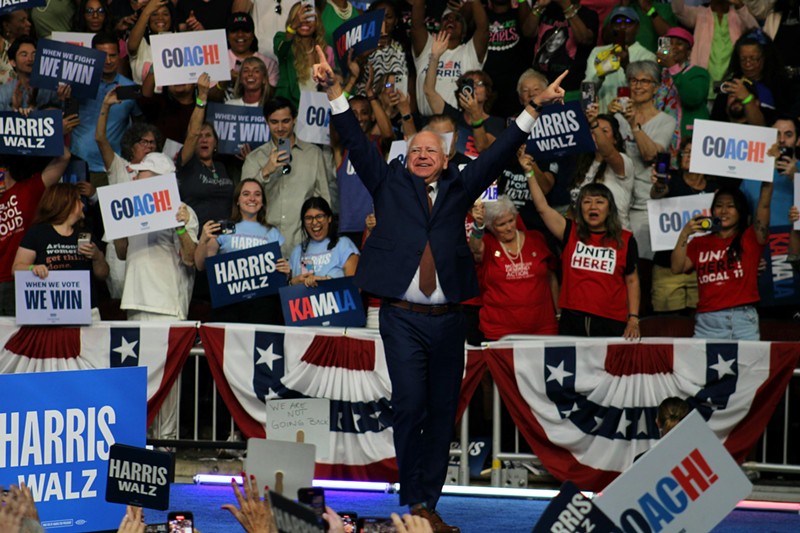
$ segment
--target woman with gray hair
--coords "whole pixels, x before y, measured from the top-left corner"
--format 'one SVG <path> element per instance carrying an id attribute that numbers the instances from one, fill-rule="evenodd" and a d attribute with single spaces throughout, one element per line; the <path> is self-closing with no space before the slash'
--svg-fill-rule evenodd
<path id="1" fill-rule="evenodd" d="M 511 334 L 557 335 L 556 311 L 558 296 L 558 284 L 555 273 L 558 264 L 555 256 L 549 249 L 543 236 L 539 232 L 517 229 L 518 210 L 508 196 L 500 196 L 496 201 L 484 202 L 483 221 L 478 214 L 476 218 L 477 227 L 472 232 L 469 243 L 478 268 L 483 304 L 480 313 L 480 329 L 488 340 L 496 340 Z M 480 230 L 481 222 L 488 232 Z"/>

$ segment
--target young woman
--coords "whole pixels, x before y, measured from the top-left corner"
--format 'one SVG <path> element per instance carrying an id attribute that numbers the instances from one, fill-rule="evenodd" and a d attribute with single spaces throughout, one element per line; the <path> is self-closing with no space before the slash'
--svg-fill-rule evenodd
<path id="1" fill-rule="evenodd" d="M 273 91 L 268 75 L 268 69 L 265 63 L 258 57 L 253 56 L 245 59 L 241 64 L 239 74 L 236 79 L 232 94 L 232 98 L 226 101 L 226 104 L 243 106 L 262 107 L 265 102 L 270 99 Z"/>
<path id="2" fill-rule="evenodd" d="M 143 8 L 128 38 L 128 49 L 133 79 L 137 84 L 141 85 L 152 66 L 152 52 L 150 44 L 150 34 L 173 33 L 177 31 L 177 24 L 173 4 L 168 0 L 151 0 Z"/>
<path id="3" fill-rule="evenodd" d="M 748 223 L 749 209 L 745 195 L 737 188 L 721 188 L 716 192 L 712 205 L 712 216 L 718 220 L 718 227 L 709 233 L 690 240 L 691 235 L 708 230 L 708 217 L 698 216 L 691 219 L 682 230 L 671 256 L 671 271 L 676 274 L 696 270 L 698 282 L 698 299 L 694 336 L 698 338 L 760 340 L 758 315 L 753 305 L 760 300 L 757 280 L 759 263 L 763 248 L 767 241 L 773 183 L 763 183 L 752 226 Z"/>
<path id="4" fill-rule="evenodd" d="M 303 242 L 296 246 L 292 252 L 289 263 L 291 267 L 292 277 L 288 283 L 292 285 L 302 283 L 309 287 L 317 286 L 317 281 L 354 275 L 358 264 L 359 250 L 349 238 L 337 235 L 332 209 L 326 200 L 320 197 L 311 197 L 304 202 L 301 208 L 301 220 L 303 236 Z"/>
<path id="5" fill-rule="evenodd" d="M 266 205 L 263 185 L 256 179 L 245 179 L 239 182 L 234 192 L 234 199 L 230 221 L 235 223 L 235 232 L 230 234 L 221 234 L 221 225 L 218 221 L 210 220 L 203 225 L 202 233 L 195 251 L 195 265 L 199 271 L 205 270 L 205 261 L 208 257 L 276 242 L 282 246 L 284 239 L 279 230 L 266 222 Z M 212 319 L 216 321 L 270 324 L 283 324 L 279 298 L 275 294 L 260 299 L 250 300 L 212 310 Z M 289 265 L 284 257 L 276 261 L 276 270 L 288 275 L 290 271 Z"/>
<path id="6" fill-rule="evenodd" d="M 545 197 L 534 176 L 530 172 L 528 181 L 533 202 L 549 231 L 563 244 L 562 263 L 562 284 L 559 300 L 560 309 L 559 334 L 579 336 L 623 336 L 627 339 L 640 338 L 639 323 L 640 288 L 637 267 L 638 252 L 636 242 L 631 232 L 622 228 L 613 195 L 607 187 L 600 183 L 592 183 L 582 187 L 577 200 L 577 210 L 574 221 L 566 219 L 547 204 Z"/>

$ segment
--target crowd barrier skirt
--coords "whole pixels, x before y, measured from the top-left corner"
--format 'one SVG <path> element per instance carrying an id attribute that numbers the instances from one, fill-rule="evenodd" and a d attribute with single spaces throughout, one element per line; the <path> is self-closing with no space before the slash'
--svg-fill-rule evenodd
<path id="1" fill-rule="evenodd" d="M 669 395 L 686 398 L 701 414 L 737 461 L 742 462 L 758 440 L 787 387 L 800 356 L 800 343 L 715 341 L 675 338 L 649 338 L 633 343 L 618 339 L 597 339 L 517 337 L 465 350 L 466 364 L 459 412 L 461 416 L 485 372 L 489 371 L 519 431 L 550 473 L 561 480 L 571 479 L 583 490 L 601 490 L 660 437 L 655 422 L 658 404 Z M 102 322 L 85 328 L 20 328 L 0 319 L 0 372 L 10 373 L 145 365 L 148 369 L 148 422 L 152 419 L 181 370 L 198 331 L 216 385 L 236 424 L 246 437 L 270 437 L 266 422 L 266 400 L 305 397 L 327 398 L 331 401 L 330 456 L 317 459 L 317 477 L 394 482 L 398 478 L 392 439 L 391 387 L 380 337 L 375 330 L 348 328 L 299 328 L 234 324 Z"/>

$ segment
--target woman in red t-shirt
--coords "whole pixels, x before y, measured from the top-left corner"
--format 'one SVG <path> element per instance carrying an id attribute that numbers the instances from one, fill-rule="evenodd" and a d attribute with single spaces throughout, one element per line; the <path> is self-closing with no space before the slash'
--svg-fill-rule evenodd
<path id="1" fill-rule="evenodd" d="M 696 270 L 698 279 L 698 299 L 694 336 L 700 338 L 756 340 L 760 338 L 758 315 L 753 305 L 760 300 L 757 283 L 758 267 L 764 246 L 767 242 L 773 184 L 764 182 L 762 186 L 753 224 L 748 224 L 749 210 L 745 195 L 737 188 L 722 188 L 715 194 L 712 206 L 712 218 L 697 216 L 691 219 L 683 228 L 671 256 L 671 270 L 675 274 Z M 690 235 L 709 230 L 708 234 L 690 240 Z"/>
<path id="2" fill-rule="evenodd" d="M 535 231 L 522 231 L 517 228 L 517 209 L 507 196 L 500 196 L 497 201 L 484 203 L 484 224 L 489 233 L 473 230 L 470 240 L 470 247 L 478 267 L 483 305 L 480 311 L 480 329 L 488 340 L 496 340 L 510 334 L 528 334 L 555 335 L 557 331 L 555 311 L 558 295 L 558 284 L 554 271 L 557 265 L 556 258 L 548 248 L 542 235 Z"/>

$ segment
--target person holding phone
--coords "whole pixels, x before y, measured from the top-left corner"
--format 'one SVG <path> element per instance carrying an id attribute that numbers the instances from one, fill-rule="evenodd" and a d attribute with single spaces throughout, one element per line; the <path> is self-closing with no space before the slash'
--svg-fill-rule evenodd
<path id="1" fill-rule="evenodd" d="M 258 180 L 250 178 L 241 180 L 234 190 L 234 199 L 229 220 L 235 224 L 235 230 L 231 233 L 221 234 L 221 221 L 209 220 L 204 223 L 194 256 L 194 261 L 198 271 L 205 271 L 205 261 L 208 257 L 251 248 L 275 242 L 282 246 L 285 241 L 279 229 L 267 223 L 267 201 L 263 186 Z M 241 302 L 211 310 L 212 321 L 269 324 L 283 324 L 279 296 L 270 295 L 263 298 Z M 276 261 L 276 270 L 288 275 L 291 271 L 288 261 L 282 257 Z"/>
<path id="2" fill-rule="evenodd" d="M 671 257 L 671 269 L 674 274 L 696 271 L 698 283 L 698 300 L 694 334 L 695 338 L 721 339 L 760 340 L 758 313 L 753 305 L 760 300 L 757 281 L 759 264 L 764 246 L 767 242 L 773 184 L 765 181 L 761 186 L 761 191 L 753 222 L 749 223 L 750 211 L 745 196 L 738 188 L 724 187 L 716 192 L 712 205 L 712 216 L 720 220 L 720 227 L 709 233 L 691 238 L 695 234 L 703 231 L 704 217 L 696 216 L 689 220 L 680 233 Z"/>

